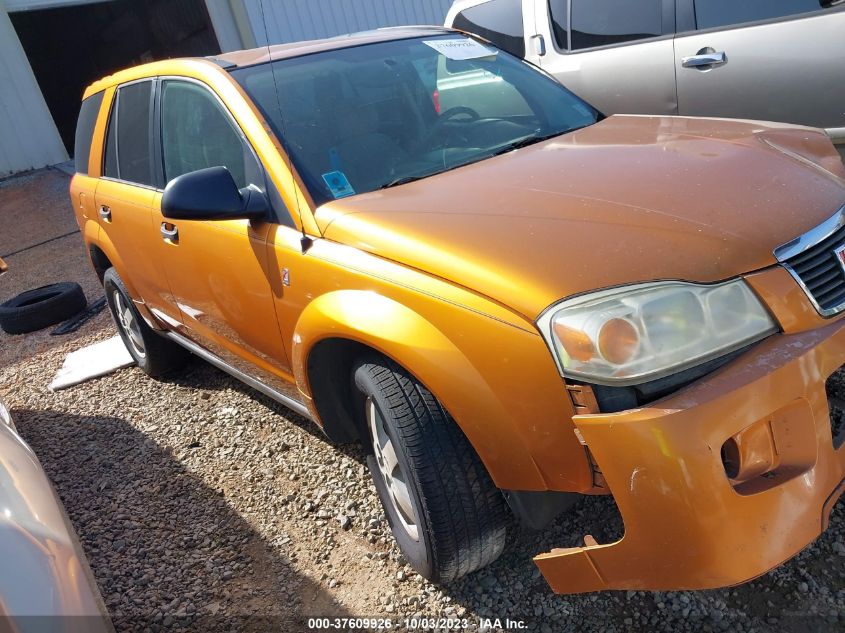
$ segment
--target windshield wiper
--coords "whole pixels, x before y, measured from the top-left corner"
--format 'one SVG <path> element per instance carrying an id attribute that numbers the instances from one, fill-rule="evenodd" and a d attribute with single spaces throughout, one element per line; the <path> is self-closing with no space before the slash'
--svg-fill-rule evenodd
<path id="1" fill-rule="evenodd" d="M 567 130 L 563 131 L 556 131 L 548 134 L 534 135 L 521 138 L 514 141 L 497 150 L 487 156 L 496 156 L 538 143 L 564 134 L 573 130 Z"/>
<path id="2" fill-rule="evenodd" d="M 420 180 L 431 176 L 449 171 L 477 162 L 541 142 L 556 137 L 587 127 L 593 124 L 589 124 L 560 131 L 557 131 L 545 134 L 537 134 L 524 137 L 515 140 L 500 148 L 492 153 L 477 156 L 467 161 L 451 165 L 444 169 L 438 172 L 427 173 L 420 175 L 411 175 L 399 177 L 380 186 L 378 190 L 385 189 L 404 184 Z"/>
<path id="3" fill-rule="evenodd" d="M 379 190 L 385 189 L 400 185 L 409 183 L 423 179 L 431 175 L 432 174 L 426 174 L 422 175 L 412 175 L 399 177 L 380 186 L 378 189 Z"/>

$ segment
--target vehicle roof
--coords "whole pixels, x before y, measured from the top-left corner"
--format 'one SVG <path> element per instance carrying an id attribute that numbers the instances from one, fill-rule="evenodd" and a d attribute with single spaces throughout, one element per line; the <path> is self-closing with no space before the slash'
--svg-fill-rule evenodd
<path id="1" fill-rule="evenodd" d="M 353 33 L 324 39 L 303 41 L 261 47 L 215 55 L 214 59 L 233 64 L 238 67 L 242 67 L 329 50 L 333 50 L 386 41 L 425 36 L 440 35 L 456 31 L 444 27 L 427 25 L 425 26 L 411 26 L 389 27 Z"/>
<path id="2" fill-rule="evenodd" d="M 387 41 L 439 35 L 460 32 L 453 29 L 431 25 L 426 26 L 413 26 L 391 27 L 359 32 L 324 39 L 303 41 L 260 47 L 252 49 L 229 52 L 205 58 L 187 58 L 163 60 L 137 66 L 114 73 L 91 84 L 85 91 L 84 98 L 115 85 L 168 72 L 175 62 L 194 64 L 213 64 L 230 70 L 236 67 L 245 67 L 282 59 L 297 57 L 309 54 Z"/>

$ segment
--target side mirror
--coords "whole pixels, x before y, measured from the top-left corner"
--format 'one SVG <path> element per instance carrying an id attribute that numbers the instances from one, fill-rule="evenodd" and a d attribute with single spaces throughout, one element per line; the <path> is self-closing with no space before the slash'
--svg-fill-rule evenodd
<path id="1" fill-rule="evenodd" d="M 266 196 L 253 185 L 239 190 L 227 167 L 216 166 L 184 174 L 170 181 L 165 188 L 161 203 L 162 215 L 167 219 L 204 220 L 250 219 L 263 219 L 267 217 L 271 207 Z"/>

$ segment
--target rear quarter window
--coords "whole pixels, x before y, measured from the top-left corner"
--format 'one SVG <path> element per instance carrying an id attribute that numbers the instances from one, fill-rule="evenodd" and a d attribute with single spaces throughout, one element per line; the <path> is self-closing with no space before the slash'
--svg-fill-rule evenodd
<path id="1" fill-rule="evenodd" d="M 101 91 L 87 98 L 82 102 L 75 132 L 74 155 L 75 171 L 84 175 L 88 175 L 88 165 L 94 130 L 97 118 L 102 102 L 104 93 Z"/>

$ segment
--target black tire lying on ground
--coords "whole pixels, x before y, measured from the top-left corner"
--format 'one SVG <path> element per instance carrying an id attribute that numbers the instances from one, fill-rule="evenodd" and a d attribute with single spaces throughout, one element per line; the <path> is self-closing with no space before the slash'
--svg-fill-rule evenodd
<path id="1" fill-rule="evenodd" d="M 63 282 L 48 285 L 24 292 L 0 305 L 0 328 L 8 334 L 22 334 L 39 330 L 61 322 L 86 309 L 87 301 L 79 284 L 72 282 Z"/>

